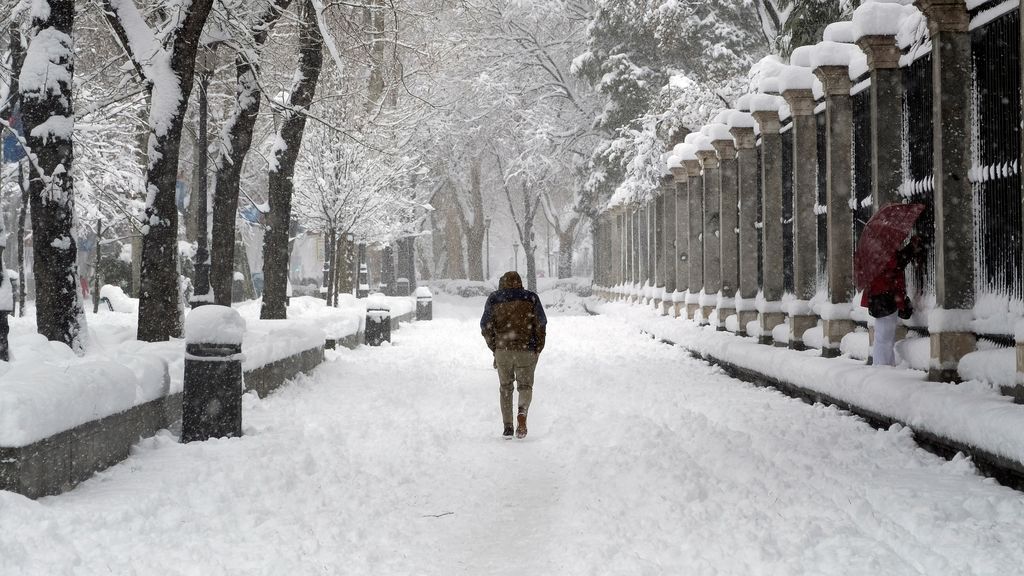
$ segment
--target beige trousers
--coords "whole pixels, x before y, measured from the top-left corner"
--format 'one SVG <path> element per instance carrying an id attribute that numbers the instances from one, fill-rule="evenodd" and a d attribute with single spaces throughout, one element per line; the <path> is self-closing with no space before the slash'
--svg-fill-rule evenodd
<path id="1" fill-rule="evenodd" d="M 519 351 L 497 350 L 495 354 L 495 362 L 498 373 L 500 386 L 500 403 L 503 423 L 510 426 L 513 422 L 513 382 L 517 382 L 519 395 L 518 404 L 518 412 L 527 414 L 531 402 L 535 368 L 538 362 L 539 354 L 529 351 Z"/>

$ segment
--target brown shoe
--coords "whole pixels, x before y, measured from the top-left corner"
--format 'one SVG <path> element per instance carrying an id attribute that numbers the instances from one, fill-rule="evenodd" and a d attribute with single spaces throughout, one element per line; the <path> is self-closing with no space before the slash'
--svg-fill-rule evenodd
<path id="1" fill-rule="evenodd" d="M 527 434 L 526 417 L 526 413 L 519 413 L 517 417 L 517 427 L 515 435 L 518 439 L 524 438 Z"/>

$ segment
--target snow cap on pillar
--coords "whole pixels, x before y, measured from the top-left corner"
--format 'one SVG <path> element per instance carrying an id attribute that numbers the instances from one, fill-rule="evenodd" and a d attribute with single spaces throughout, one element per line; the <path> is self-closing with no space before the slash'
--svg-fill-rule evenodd
<path id="1" fill-rule="evenodd" d="M 729 128 L 756 128 L 757 124 L 752 115 L 748 111 L 732 110 L 725 121 Z"/>
<path id="2" fill-rule="evenodd" d="M 774 112 L 779 112 L 781 107 L 785 105 L 784 99 L 780 96 L 772 94 L 751 94 L 748 101 L 750 112 L 759 112 L 763 111 Z"/>
<path id="3" fill-rule="evenodd" d="M 715 152 L 714 148 L 711 143 L 711 139 L 706 135 L 701 132 L 693 132 L 684 139 L 684 142 L 692 144 L 695 148 L 695 152 Z"/>
<path id="4" fill-rule="evenodd" d="M 230 307 L 210 304 L 193 309 L 188 313 L 185 323 L 185 340 L 187 344 L 202 344 L 241 345 L 246 326 L 245 321 L 237 311 Z"/>
<path id="5" fill-rule="evenodd" d="M 729 127 L 725 123 L 717 122 L 713 122 L 704 126 L 701 130 L 702 134 L 708 137 L 710 143 L 711 142 L 721 140 L 732 140 L 732 136 L 729 131 Z"/>
<path id="6" fill-rule="evenodd" d="M 894 36 L 900 33 L 906 18 L 920 14 L 919 10 L 909 3 L 897 2 L 868 1 L 863 3 L 854 10 L 852 22 L 852 43 L 867 36 Z"/>
<path id="7" fill-rule="evenodd" d="M 813 75 L 812 69 L 814 46 L 801 46 L 794 50 L 790 58 L 791 65 L 784 67 L 778 75 L 779 88 L 782 93 L 791 90 L 811 90 L 815 98 L 821 98 L 824 94 L 823 84 Z"/>
<path id="8" fill-rule="evenodd" d="M 695 145 L 684 142 L 676 145 L 672 150 L 667 159 L 666 166 L 668 170 L 684 168 L 682 162 L 689 160 L 697 160 Z"/>
<path id="9" fill-rule="evenodd" d="M 853 43 L 857 39 L 854 35 L 854 27 L 852 21 L 833 22 L 827 26 L 823 33 L 823 40 L 827 41 L 845 43 Z"/>

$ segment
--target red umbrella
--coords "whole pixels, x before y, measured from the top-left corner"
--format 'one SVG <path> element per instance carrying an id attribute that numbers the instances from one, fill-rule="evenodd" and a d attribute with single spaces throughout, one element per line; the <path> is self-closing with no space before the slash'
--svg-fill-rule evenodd
<path id="1" fill-rule="evenodd" d="M 924 204 L 915 203 L 911 204 L 890 204 L 878 211 L 867 223 L 860 237 L 854 259 L 855 278 L 858 289 L 868 286 L 881 272 L 906 240 L 914 225 L 925 208 Z"/>

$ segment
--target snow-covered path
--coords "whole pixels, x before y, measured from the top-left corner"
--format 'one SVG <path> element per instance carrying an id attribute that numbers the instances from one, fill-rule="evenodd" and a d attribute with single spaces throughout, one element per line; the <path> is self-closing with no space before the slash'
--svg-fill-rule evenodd
<path id="1" fill-rule="evenodd" d="M 947 462 L 917 448 L 906 430 L 877 431 L 838 410 L 806 404 L 738 382 L 673 348 L 651 341 L 611 318 L 555 316 L 550 320 L 548 346 L 539 364 L 528 438 L 502 439 L 495 371 L 476 326 L 482 300 L 441 300 L 435 304 L 436 321 L 401 328 L 392 347 L 334 353 L 312 378 L 302 378 L 264 401 L 246 397 L 245 438 L 180 445 L 169 435 L 145 441 L 131 459 L 64 495 L 35 502 L 0 491 L 0 575 L 185 574 L 417 574 L 597 575 L 601 574 L 872 575 L 1024 574 L 1024 496 L 975 475 L 968 461 Z"/>

